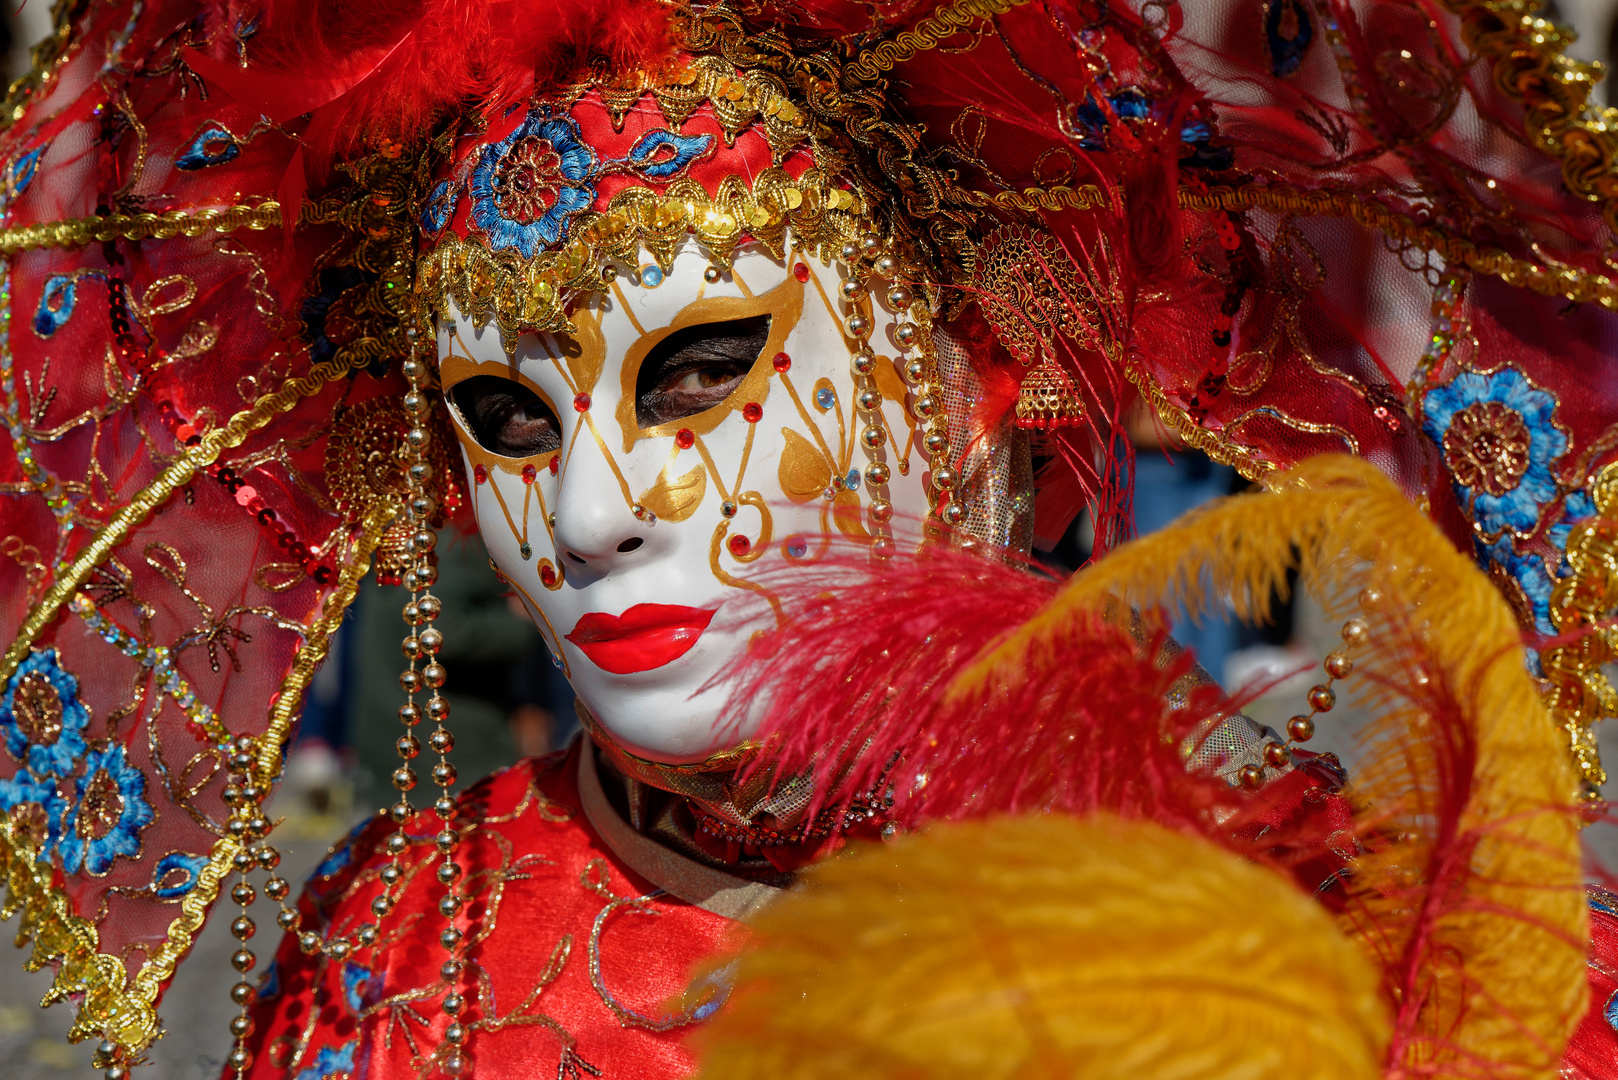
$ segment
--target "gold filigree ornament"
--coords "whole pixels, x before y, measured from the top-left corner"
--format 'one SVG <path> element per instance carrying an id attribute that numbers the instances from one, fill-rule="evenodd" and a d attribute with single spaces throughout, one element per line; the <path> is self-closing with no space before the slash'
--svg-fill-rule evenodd
<path id="1" fill-rule="evenodd" d="M 1028 373 L 1021 382 L 1015 407 L 1015 425 L 1021 429 L 1046 430 L 1079 425 L 1085 417 L 1084 405 L 1067 374 L 1053 357 L 1047 357 L 1040 365 Z"/>
<path id="2" fill-rule="evenodd" d="M 1618 715 L 1618 692 L 1602 668 L 1618 659 L 1618 465 L 1617 461 L 1602 468 L 1588 488 L 1597 514 L 1572 530 L 1567 543 L 1566 558 L 1572 571 L 1555 586 L 1550 599 L 1550 617 L 1559 635 L 1577 635 L 1567 642 L 1545 650 L 1540 657 L 1547 684 L 1545 699 L 1549 710 L 1565 731 L 1582 783 L 1582 796 L 1596 802 L 1607 775 L 1600 762 L 1594 728 L 1597 721 Z"/>
<path id="3" fill-rule="evenodd" d="M 351 523 L 358 524 L 372 507 L 387 501 L 402 508 L 410 494 L 413 453 L 405 442 L 412 425 L 399 401 L 388 398 L 379 398 L 338 410 L 325 454 L 326 476 L 335 502 Z M 417 528 L 402 514 L 385 531 L 375 553 L 376 578 L 383 584 L 398 584 L 415 557 L 410 542 Z M 433 440 L 423 452 L 427 469 L 422 478 L 450 476 L 451 466 L 444 437 Z"/>

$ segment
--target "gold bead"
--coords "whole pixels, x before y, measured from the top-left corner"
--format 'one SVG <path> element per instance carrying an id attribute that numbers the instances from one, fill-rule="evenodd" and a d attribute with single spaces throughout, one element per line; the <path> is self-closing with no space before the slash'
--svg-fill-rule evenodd
<path id="1" fill-rule="evenodd" d="M 1345 653 L 1338 651 L 1330 654 L 1326 657 L 1323 665 L 1326 673 L 1334 679 L 1343 679 L 1353 672 L 1353 662 Z"/>
<path id="2" fill-rule="evenodd" d="M 1312 738 L 1315 732 L 1315 723 L 1311 716 L 1297 715 L 1290 719 L 1287 726 L 1288 734 L 1296 742 L 1307 742 Z"/>
<path id="3" fill-rule="evenodd" d="M 1256 764 L 1248 764 L 1243 766 L 1238 770 L 1237 777 L 1239 782 L 1242 786 L 1251 790 L 1259 787 L 1263 781 L 1263 769 Z"/>
<path id="4" fill-rule="evenodd" d="M 1309 705 L 1317 712 L 1328 712 L 1334 707 L 1336 699 L 1335 693 L 1330 686 L 1322 684 L 1312 687 L 1308 694 Z"/>
<path id="5" fill-rule="evenodd" d="M 1279 743 L 1270 743 L 1266 745 L 1264 754 L 1266 762 L 1271 767 L 1279 769 L 1285 767 L 1291 763 L 1291 754 L 1287 747 Z"/>
<path id="6" fill-rule="evenodd" d="M 721 278 L 722 272 L 718 267 L 710 266 L 704 270 L 704 279 L 707 283 L 712 284 L 717 283 Z"/>
<path id="7" fill-rule="evenodd" d="M 1369 627 L 1364 619 L 1355 618 L 1344 622 L 1341 632 L 1341 636 L 1344 642 L 1352 646 L 1363 646 L 1369 641 Z"/>
<path id="8" fill-rule="evenodd" d="M 864 478 L 868 484 L 883 485 L 888 483 L 891 475 L 889 466 L 882 462 L 876 462 L 867 466 L 864 472 Z"/>
<path id="9" fill-rule="evenodd" d="M 1360 591 L 1358 598 L 1359 606 L 1368 611 L 1375 611 L 1381 606 L 1385 598 L 1381 590 L 1373 586 L 1368 586 Z"/>

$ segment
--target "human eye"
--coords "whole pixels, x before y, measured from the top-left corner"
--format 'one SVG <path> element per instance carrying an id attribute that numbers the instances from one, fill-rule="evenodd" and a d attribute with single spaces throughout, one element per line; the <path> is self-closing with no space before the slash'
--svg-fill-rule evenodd
<path id="1" fill-rule="evenodd" d="M 661 341 L 645 358 L 636 377 L 636 417 L 641 428 L 653 427 L 689 417 L 725 401 L 752 369 L 768 340 L 771 317 L 767 314 L 741 319 L 701 324 L 681 329 Z"/>
<path id="2" fill-rule="evenodd" d="M 484 449 L 503 457 L 524 458 L 551 452 L 561 448 L 560 425 L 556 415 L 537 394 L 519 382 L 498 376 L 479 375 L 456 384 L 450 391 L 451 400 L 473 438 Z"/>

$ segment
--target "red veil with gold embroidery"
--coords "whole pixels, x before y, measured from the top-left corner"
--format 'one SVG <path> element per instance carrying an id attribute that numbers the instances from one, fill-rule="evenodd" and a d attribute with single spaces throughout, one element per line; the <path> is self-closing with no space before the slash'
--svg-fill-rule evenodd
<path id="1" fill-rule="evenodd" d="M 105 1039 L 105 1063 L 130 1059 L 159 1035 L 158 998 L 229 875 L 271 865 L 262 810 L 326 643 L 364 575 L 426 575 L 413 534 L 454 514 L 459 481 L 438 405 L 406 406 L 423 213 L 452 138 L 494 103 L 575 86 L 680 85 L 689 55 L 720 56 L 744 86 L 769 79 L 807 120 L 818 161 L 925 275 L 941 326 L 968 366 L 945 387 L 950 424 L 933 463 L 959 479 L 937 514 L 966 535 L 1050 539 L 1088 501 L 1108 546 L 1126 534 L 1129 453 L 1120 416 L 1137 394 L 1185 441 L 1263 481 L 1324 452 L 1367 460 L 1492 579 L 1514 616 L 1548 712 L 1542 744 L 1571 747 L 1586 795 L 1603 780 L 1589 725 L 1616 706 L 1600 667 L 1614 656 L 1612 538 L 1618 511 L 1614 138 L 1588 102 L 1593 71 L 1559 55 L 1564 33 L 1504 0 L 1247 0 L 1189 5 L 997 0 L 729 5 L 488 3 L 322 5 L 62 2 L 56 31 L 5 103 L 0 148 L 0 393 L 10 437 L 0 454 L 0 615 L 8 628 L 0 709 L 0 863 L 37 963 L 58 965 L 55 997 L 80 997 L 74 1036 Z M 1032 434 L 1046 462 L 1027 527 L 996 526 L 981 492 L 1009 482 L 985 450 Z M 805 751 L 836 733 L 831 712 L 795 730 Z M 411 488 L 410 467 L 432 456 L 430 491 Z M 1577 914 L 1544 920 L 1582 935 Z"/>

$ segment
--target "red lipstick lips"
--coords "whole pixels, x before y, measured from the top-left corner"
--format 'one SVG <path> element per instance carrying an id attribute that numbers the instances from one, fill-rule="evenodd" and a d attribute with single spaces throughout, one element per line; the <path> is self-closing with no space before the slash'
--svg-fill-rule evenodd
<path id="1" fill-rule="evenodd" d="M 715 611 L 674 605 L 636 604 L 619 616 L 587 612 L 565 638 L 575 645 L 598 667 L 613 674 L 628 674 L 651 670 L 665 665 L 682 656 L 693 647 L 712 619 Z"/>

